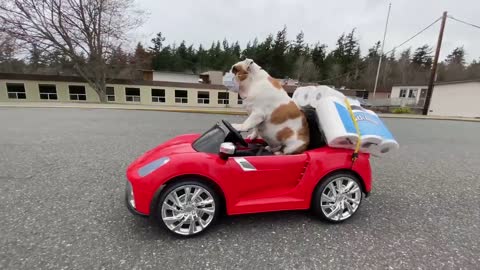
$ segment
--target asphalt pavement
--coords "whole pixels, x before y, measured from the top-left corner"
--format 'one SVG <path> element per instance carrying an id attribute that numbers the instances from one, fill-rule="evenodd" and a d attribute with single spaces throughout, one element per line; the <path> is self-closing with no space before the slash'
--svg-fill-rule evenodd
<path id="1" fill-rule="evenodd" d="M 480 269 L 480 124 L 471 122 L 405 119 L 384 119 L 402 147 L 399 151 L 383 158 L 372 158 L 374 182 L 372 194 L 364 202 L 356 215 L 341 225 L 325 224 L 306 212 L 300 211 L 226 217 L 204 234 L 190 239 L 179 239 L 168 234 L 148 219 L 133 216 L 124 205 L 125 168 L 140 154 L 176 135 L 193 132 L 202 132 L 221 119 L 241 121 L 244 116 L 142 111 L 126 111 L 107 109 L 39 108 L 0 108 L 0 269 Z"/>

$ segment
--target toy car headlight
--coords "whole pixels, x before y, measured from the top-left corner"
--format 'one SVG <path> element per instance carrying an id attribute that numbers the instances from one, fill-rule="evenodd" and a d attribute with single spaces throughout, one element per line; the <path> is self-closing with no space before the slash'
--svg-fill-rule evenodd
<path id="1" fill-rule="evenodd" d="M 146 176 L 147 175 L 164 165 L 169 162 L 170 159 L 167 157 L 164 157 L 160 158 L 150 162 L 147 164 L 143 166 L 138 170 L 138 174 L 142 177 Z"/>

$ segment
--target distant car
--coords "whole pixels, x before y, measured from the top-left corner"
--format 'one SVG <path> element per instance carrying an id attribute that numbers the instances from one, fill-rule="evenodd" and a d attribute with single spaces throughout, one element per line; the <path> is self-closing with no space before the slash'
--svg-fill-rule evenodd
<path id="1" fill-rule="evenodd" d="M 371 192 L 371 168 L 368 154 L 360 153 L 353 163 L 352 150 L 327 147 L 314 111 L 306 111 L 312 139 L 308 149 L 303 154 L 287 155 L 275 155 L 265 149 L 266 144 L 262 140 L 248 141 L 225 120 L 214 125 L 203 134 L 184 134 L 171 139 L 145 153 L 128 166 L 127 170 L 126 203 L 129 210 L 138 215 L 152 217 L 160 223 L 162 227 L 176 235 L 191 236 L 201 233 L 208 229 L 221 214 L 233 215 L 288 210 L 310 210 L 324 221 L 336 223 L 347 220 L 357 212 L 362 201 Z"/>

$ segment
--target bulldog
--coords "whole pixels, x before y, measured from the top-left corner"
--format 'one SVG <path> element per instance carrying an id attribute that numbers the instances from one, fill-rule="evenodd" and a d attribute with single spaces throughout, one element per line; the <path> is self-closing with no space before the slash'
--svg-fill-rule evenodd
<path id="1" fill-rule="evenodd" d="M 253 131 L 248 137 L 250 139 L 262 138 L 268 145 L 268 149 L 275 154 L 299 154 L 306 150 L 309 143 L 309 129 L 306 118 L 298 106 L 283 88 L 281 83 L 277 80 L 273 78 L 263 69 L 251 59 L 246 59 L 232 65 L 229 76 L 224 77 L 224 83 L 230 91 L 238 92 L 248 113 L 247 119 L 242 123 L 236 123 L 231 125 L 240 132 Z"/>

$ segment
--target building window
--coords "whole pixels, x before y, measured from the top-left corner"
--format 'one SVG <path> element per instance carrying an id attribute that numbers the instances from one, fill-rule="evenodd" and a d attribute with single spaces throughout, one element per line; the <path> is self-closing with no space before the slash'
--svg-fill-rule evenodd
<path id="1" fill-rule="evenodd" d="M 112 102 L 116 101 L 115 100 L 115 94 L 114 87 L 106 87 L 106 95 L 107 101 Z"/>
<path id="2" fill-rule="evenodd" d="M 86 101 L 86 94 L 85 87 L 83 86 L 69 85 L 69 92 L 70 100 L 77 100 Z"/>
<path id="3" fill-rule="evenodd" d="M 198 104 L 209 104 L 209 92 L 205 91 L 200 91 L 199 93 L 198 91 L 198 96 L 197 100 Z"/>
<path id="4" fill-rule="evenodd" d="M 239 105 L 243 104 L 243 101 L 241 97 L 240 98 L 240 94 L 238 94 L 237 103 Z"/>
<path id="5" fill-rule="evenodd" d="M 11 99 L 26 99 L 26 96 L 24 84 L 14 83 L 7 83 L 7 90 L 8 98 Z"/>
<path id="6" fill-rule="evenodd" d="M 187 90 L 175 90 L 175 103 L 188 103 L 188 94 Z"/>
<path id="7" fill-rule="evenodd" d="M 39 87 L 39 91 L 40 99 L 45 100 L 57 100 L 58 98 L 55 85 L 44 85 L 40 84 Z"/>
<path id="8" fill-rule="evenodd" d="M 229 104 L 229 93 L 227 92 L 219 92 L 218 95 L 218 104 Z"/>
<path id="9" fill-rule="evenodd" d="M 400 92 L 399 97 L 402 98 L 406 97 L 407 89 L 400 89 Z"/>
<path id="10" fill-rule="evenodd" d="M 165 103 L 166 99 L 165 98 L 165 90 L 163 89 L 152 89 L 152 102 L 163 103 Z"/>
<path id="11" fill-rule="evenodd" d="M 126 101 L 129 102 L 139 102 L 141 101 L 140 96 L 140 89 L 138 88 L 125 88 L 126 97 Z"/>
<path id="12" fill-rule="evenodd" d="M 419 89 L 414 88 L 416 89 L 411 89 L 410 88 L 408 97 L 411 98 L 416 98 L 418 90 Z"/>

